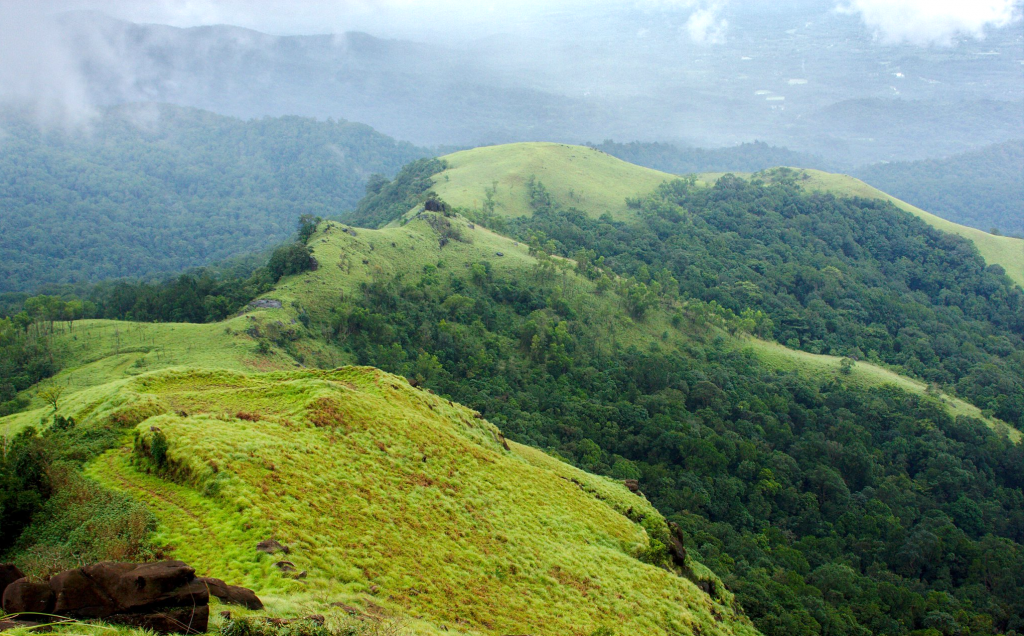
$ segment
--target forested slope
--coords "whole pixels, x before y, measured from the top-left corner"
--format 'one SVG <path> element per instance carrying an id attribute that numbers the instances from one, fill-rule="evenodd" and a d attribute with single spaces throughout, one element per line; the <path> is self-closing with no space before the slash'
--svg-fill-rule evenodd
<path id="1" fill-rule="evenodd" d="M 1011 141 L 947 158 L 871 165 L 855 171 L 855 175 L 872 185 L 910 203 L 954 222 L 970 226 L 987 232 L 996 229 L 1005 235 L 1024 236 L 1024 141 Z"/>
<path id="2" fill-rule="evenodd" d="M 233 256 L 266 249 L 291 235 L 298 214 L 336 215 L 354 206 L 365 193 L 365 185 L 373 173 L 395 174 L 401 166 L 427 153 L 359 124 L 291 117 L 244 121 L 179 107 L 148 105 L 109 109 L 87 127 L 75 131 L 41 130 L 35 123 L 7 113 L 0 121 L 0 291 L 33 290 L 45 283 L 85 282 L 177 272 Z"/>

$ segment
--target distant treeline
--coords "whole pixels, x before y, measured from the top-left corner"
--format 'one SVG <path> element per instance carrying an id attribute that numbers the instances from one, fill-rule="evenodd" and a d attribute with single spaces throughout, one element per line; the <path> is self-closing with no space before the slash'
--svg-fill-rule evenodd
<path id="1" fill-rule="evenodd" d="M 607 140 L 600 144 L 587 144 L 594 148 L 631 163 L 674 174 L 685 174 L 709 172 L 754 172 L 781 166 L 835 170 L 836 166 L 817 156 L 802 153 L 760 142 L 746 143 L 731 147 L 708 149 L 676 146 L 672 144 L 639 142 L 619 143 Z"/>
<path id="2" fill-rule="evenodd" d="M 987 231 L 996 231 L 1005 235 L 1024 236 L 1024 141 L 1012 141 L 944 159 L 871 165 L 858 170 L 855 175 L 879 189 L 948 220 Z"/>
<path id="3" fill-rule="evenodd" d="M 374 173 L 393 175 L 405 164 L 430 152 L 390 138 L 360 124 L 289 117 L 244 121 L 192 109 L 150 105 L 113 108 L 80 131 L 40 130 L 32 121 L 0 113 L 0 291 L 32 291 L 47 283 L 85 283 L 117 278 L 139 278 L 179 272 L 242 254 L 264 250 L 288 238 L 297 215 L 334 216 L 354 207 L 364 194 L 367 181 Z"/>

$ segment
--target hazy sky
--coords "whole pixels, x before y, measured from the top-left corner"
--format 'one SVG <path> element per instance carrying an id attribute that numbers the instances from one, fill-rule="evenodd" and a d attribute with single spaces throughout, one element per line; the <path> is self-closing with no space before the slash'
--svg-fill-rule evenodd
<path id="1" fill-rule="evenodd" d="M 1024 0 L 512 0 L 93 0 L 0 0 L 0 100 L 29 103 L 43 121 L 88 117 L 91 109 L 86 88 L 77 66 L 47 17 L 73 10 L 96 10 L 124 20 L 186 27 L 227 23 L 277 35 L 336 33 L 359 30 L 379 36 L 409 39 L 421 42 L 447 44 L 500 34 L 564 40 L 574 44 L 614 34 L 620 42 L 642 37 L 648 27 L 661 29 L 660 46 L 727 47 L 733 34 L 752 21 L 762 24 L 778 11 L 793 16 L 820 16 L 829 11 L 862 22 L 865 36 L 882 47 L 894 44 L 947 47 L 962 38 L 984 38 L 993 28 L 1021 28 Z M 529 57 L 530 45 L 508 51 L 510 58 Z"/>
<path id="2" fill-rule="evenodd" d="M 95 9 L 126 20 L 188 26 L 228 23 L 274 34 L 301 34 L 363 30 L 372 33 L 425 40 L 537 29 L 550 15 L 584 15 L 616 10 L 675 12 L 687 17 L 683 29 L 697 43 L 712 44 L 725 42 L 729 34 L 728 11 L 757 5 L 772 7 L 795 4 L 809 8 L 831 9 L 859 16 L 868 32 L 874 34 L 879 42 L 947 45 L 957 36 L 983 37 L 987 29 L 1004 27 L 1020 19 L 1023 0 L 559 0 L 520 0 L 496 2 L 487 0 L 146 0 L 30 0 L 32 5 L 45 7 L 52 12 L 74 9 Z M 2 0 L 6 6 L 27 5 L 23 0 Z"/>

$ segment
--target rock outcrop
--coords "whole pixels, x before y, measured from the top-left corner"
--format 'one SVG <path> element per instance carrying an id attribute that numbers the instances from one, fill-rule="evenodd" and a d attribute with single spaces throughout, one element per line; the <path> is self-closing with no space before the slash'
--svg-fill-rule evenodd
<path id="1" fill-rule="evenodd" d="M 3 591 L 3 609 L 7 613 L 30 619 L 35 615 L 54 615 L 74 619 L 100 619 L 107 622 L 149 629 L 161 633 L 197 634 L 207 631 L 209 610 L 209 595 L 207 584 L 196 578 L 194 569 L 179 560 L 145 564 L 104 562 L 62 572 L 44 582 L 22 577 L 8 585 Z"/>

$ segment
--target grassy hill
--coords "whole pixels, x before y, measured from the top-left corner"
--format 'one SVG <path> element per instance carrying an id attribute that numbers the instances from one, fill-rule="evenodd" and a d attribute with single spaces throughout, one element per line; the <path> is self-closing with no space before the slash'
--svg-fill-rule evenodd
<path id="1" fill-rule="evenodd" d="M 672 175 L 625 162 L 593 148 L 552 143 L 518 143 L 507 145 L 484 147 L 455 153 L 444 157 L 450 167 L 435 178 L 435 189 L 442 198 L 455 207 L 481 208 L 486 198 L 486 189 L 495 187 L 493 198 L 498 212 L 510 216 L 530 215 L 528 180 L 533 177 L 542 182 L 557 200 L 579 207 L 596 216 L 607 213 L 620 220 L 631 216 L 625 204 L 625 198 L 649 192 Z"/>
<path id="2" fill-rule="evenodd" d="M 487 198 L 487 189 L 494 187 L 495 211 L 512 217 L 531 214 L 527 184 L 531 176 L 543 183 L 554 199 L 566 206 L 574 206 L 597 218 L 606 212 L 619 221 L 633 217 L 624 202 L 627 197 L 643 196 L 674 175 L 628 163 L 594 148 L 552 143 L 518 143 L 463 151 L 443 157 L 450 167 L 435 177 L 435 191 L 454 207 L 482 208 Z M 961 236 L 973 242 L 988 263 L 1001 265 L 1015 282 L 1024 287 L 1024 240 L 1000 236 L 951 222 L 902 201 L 847 175 L 799 169 L 800 184 L 809 190 L 830 192 L 840 196 L 855 196 L 889 201 L 940 230 Z M 698 176 L 703 183 L 713 184 L 722 173 L 706 173 Z"/>
<path id="3" fill-rule="evenodd" d="M 80 427 L 103 426 L 113 414 L 145 403 L 148 417 L 137 424 L 135 441 L 109 451 L 87 467 L 87 474 L 109 488 L 129 493 L 155 513 L 159 522 L 153 540 L 165 554 L 193 563 L 197 570 L 254 587 L 276 612 L 341 613 L 329 603 L 343 602 L 368 613 L 405 617 L 408 634 L 504 634 L 538 630 L 553 634 L 589 634 L 604 626 L 622 633 L 667 634 L 754 634 L 725 601 L 714 601 L 689 580 L 634 558 L 666 524 L 646 500 L 630 493 L 620 483 L 586 474 L 532 449 L 514 444 L 504 450 L 500 431 L 468 410 L 374 369 L 349 367 L 331 371 L 299 371 L 257 374 L 171 369 L 105 385 L 64 405 L 61 412 L 77 417 Z M 259 541 L 272 537 L 291 548 L 288 559 L 308 577 L 296 580 L 271 565 L 277 560 L 254 550 Z M 153 459 L 155 429 L 167 439 L 166 461 Z"/>

